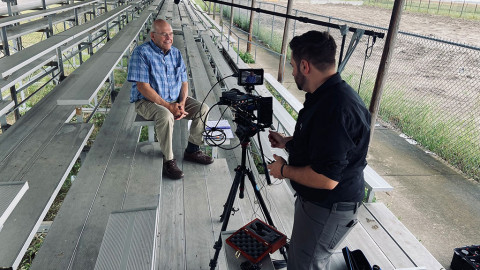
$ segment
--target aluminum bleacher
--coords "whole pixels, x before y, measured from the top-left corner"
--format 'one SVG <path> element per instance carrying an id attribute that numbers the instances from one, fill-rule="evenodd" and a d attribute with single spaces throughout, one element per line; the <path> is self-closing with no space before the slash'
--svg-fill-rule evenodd
<path id="1" fill-rule="evenodd" d="M 103 85 L 105 76 L 100 74 L 110 74 L 111 68 L 96 69 L 98 75 L 97 79 L 89 77 L 78 69 L 71 74 L 23 116 L 11 127 L 0 136 L 0 160 L 1 182 L 6 183 L 23 181 L 28 183 L 30 187 L 6 219 L 3 228 L 0 232 L 0 268 L 17 268 L 24 254 L 44 217 L 93 130 L 93 124 L 87 123 L 71 123 L 71 119 L 75 112 L 75 106 L 71 105 L 59 106 L 56 101 L 70 89 L 67 79 L 84 78 L 80 80 Z M 149 16 L 140 15 L 146 20 L 141 23 L 132 22 L 128 24 L 114 37 L 105 46 L 90 57 L 83 65 L 102 57 L 105 51 L 114 47 L 116 54 L 124 55 L 125 50 L 120 50 L 121 46 L 129 47 L 130 42 L 124 42 L 125 33 L 134 34 L 140 31 L 132 32 L 132 28 L 143 29 Z M 85 33 L 87 27 L 77 26 L 81 33 Z M 75 37 L 81 37 L 76 33 L 69 33 Z M 139 151 L 147 150 L 139 146 Z M 99 87 L 92 84 L 93 89 Z M 117 62 L 112 62 L 113 67 Z M 82 87 L 81 83 L 76 87 Z"/>

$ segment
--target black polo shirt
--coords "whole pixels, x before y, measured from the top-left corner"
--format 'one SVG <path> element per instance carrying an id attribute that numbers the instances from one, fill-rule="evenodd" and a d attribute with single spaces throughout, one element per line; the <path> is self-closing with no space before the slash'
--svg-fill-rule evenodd
<path id="1" fill-rule="evenodd" d="M 291 184 L 298 194 L 308 200 L 318 202 L 325 207 L 329 207 L 336 202 L 361 202 L 364 196 L 364 185 L 363 170 L 367 164 L 366 159 L 369 141 L 371 116 L 360 97 L 337 73 L 330 78 L 313 93 L 307 93 L 303 108 L 299 113 L 292 140 L 287 143 L 286 147 L 289 153 L 289 164 L 293 166 L 311 166 L 314 171 L 340 183 L 332 190 L 309 188 L 292 180 Z"/>

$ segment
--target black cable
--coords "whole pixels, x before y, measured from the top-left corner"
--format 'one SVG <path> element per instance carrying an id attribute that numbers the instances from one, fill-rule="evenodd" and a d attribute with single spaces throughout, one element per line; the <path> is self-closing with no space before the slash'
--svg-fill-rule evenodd
<path id="1" fill-rule="evenodd" d="M 238 76 L 238 75 L 234 73 L 221 79 L 215 83 L 207 93 L 205 96 L 205 97 L 201 103 L 200 108 L 202 107 L 205 102 L 207 98 L 210 94 L 216 85 L 221 82 L 230 77 L 233 77 Z M 191 119 L 192 120 L 196 120 L 194 119 L 201 118 L 202 121 L 205 127 L 206 122 L 205 124 L 205 120 L 200 117 L 204 116 L 202 115 L 198 117 L 197 115 L 200 111 L 199 109 Z M 208 116 L 208 113 L 207 114 Z"/>

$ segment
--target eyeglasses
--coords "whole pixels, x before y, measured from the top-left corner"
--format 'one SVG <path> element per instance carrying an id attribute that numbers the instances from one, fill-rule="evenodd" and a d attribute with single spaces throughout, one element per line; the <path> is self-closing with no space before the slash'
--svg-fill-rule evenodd
<path id="1" fill-rule="evenodd" d="M 163 32 L 161 33 L 155 32 L 151 32 L 157 34 L 165 38 L 168 37 L 172 38 L 174 34 L 172 33 L 174 32 L 168 33 Z"/>

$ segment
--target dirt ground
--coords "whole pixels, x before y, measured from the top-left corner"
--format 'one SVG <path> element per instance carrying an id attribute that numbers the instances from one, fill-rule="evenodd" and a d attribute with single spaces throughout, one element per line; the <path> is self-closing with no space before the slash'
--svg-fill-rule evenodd
<path id="1" fill-rule="evenodd" d="M 480 35 L 475 34 L 480 27 L 480 21 L 476 21 L 458 18 L 451 18 L 443 16 L 428 14 L 411 12 L 403 10 L 400 22 L 400 31 L 408 32 L 446 40 L 480 47 Z M 293 8 L 295 9 L 337 18 L 388 28 L 391 16 L 391 10 L 368 6 L 361 6 L 341 4 L 318 4 L 296 3 L 294 1 Z M 277 3 L 286 5 L 286 1 Z"/>

